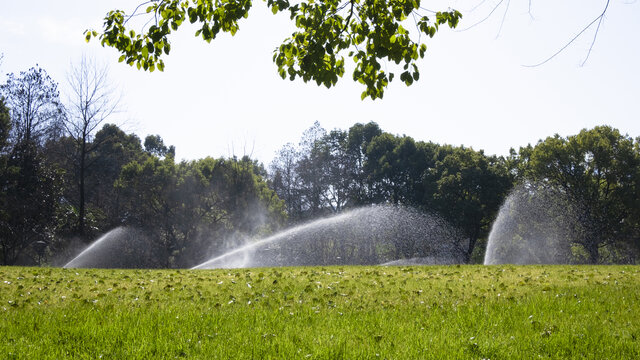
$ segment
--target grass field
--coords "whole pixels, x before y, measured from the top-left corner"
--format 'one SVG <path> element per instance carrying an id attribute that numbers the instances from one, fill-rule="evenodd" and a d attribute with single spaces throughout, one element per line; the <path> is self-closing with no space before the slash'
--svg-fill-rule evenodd
<path id="1" fill-rule="evenodd" d="M 330 267 L 223 270 L 94 270 L 43 268 L 0 268 L 0 359 L 154 359 L 158 358 L 247 359 L 458 359 L 526 359 L 541 358 L 640 359 L 640 266 L 428 266 L 424 267 Z"/>

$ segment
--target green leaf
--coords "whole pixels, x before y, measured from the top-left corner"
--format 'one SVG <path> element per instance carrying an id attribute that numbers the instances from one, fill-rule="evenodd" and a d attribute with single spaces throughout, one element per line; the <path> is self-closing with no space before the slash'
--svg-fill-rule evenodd
<path id="1" fill-rule="evenodd" d="M 418 59 L 424 57 L 426 46 L 410 36 L 410 31 L 404 28 L 404 20 L 420 7 L 420 0 L 367 1 L 356 0 L 351 4 L 324 0 L 302 1 L 292 6 L 288 0 L 265 0 L 273 14 L 287 10 L 291 13 L 287 17 L 298 29 L 274 51 L 273 60 L 281 77 L 300 78 L 305 82 L 311 82 L 328 87 L 334 86 L 345 71 L 343 57 L 346 52 L 356 65 L 351 77 L 365 88 L 361 98 L 381 99 L 388 84 L 396 76 L 391 72 L 387 72 L 387 66 L 403 65 L 405 71 Z M 247 17 L 252 4 L 250 0 L 152 0 L 145 5 L 148 18 L 153 24 L 137 35 L 132 25 L 127 23 L 127 14 L 119 10 L 109 12 L 105 19 L 103 32 L 85 31 L 86 42 L 97 35 L 104 46 L 115 47 L 120 53 L 119 61 L 150 71 L 165 69 L 161 59 L 170 53 L 169 36 L 188 18 L 191 23 L 197 23 L 195 35 L 208 42 L 214 40 L 221 31 L 235 35 L 239 28 L 239 20 Z M 454 9 L 436 13 L 434 23 L 422 15 L 414 24 L 420 32 L 433 38 L 440 25 L 456 26 L 462 15 Z M 411 73 L 402 73 L 401 80 L 409 86 L 420 77 L 416 70 Z M 160 19 L 155 20 L 156 12 Z"/>

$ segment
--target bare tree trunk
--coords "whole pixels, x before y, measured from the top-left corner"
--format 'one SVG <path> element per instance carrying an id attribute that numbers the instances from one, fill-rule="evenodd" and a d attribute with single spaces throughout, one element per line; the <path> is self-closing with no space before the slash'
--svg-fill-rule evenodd
<path id="1" fill-rule="evenodd" d="M 117 111 L 119 104 L 119 96 L 115 96 L 115 89 L 108 81 L 108 69 L 104 67 L 98 67 L 95 62 L 83 57 L 78 64 L 73 66 L 67 78 L 72 92 L 68 102 L 69 115 L 65 123 L 65 128 L 68 134 L 75 140 L 77 148 L 74 161 L 78 170 L 78 219 L 77 230 L 79 235 L 83 237 L 87 234 L 87 197 L 86 180 L 90 173 L 89 169 L 91 164 L 88 156 L 100 145 L 92 142 L 93 134 L 101 124 Z"/>
<path id="2" fill-rule="evenodd" d="M 78 232 L 81 237 L 85 235 L 86 218 L 85 197 L 85 183 L 86 161 L 86 139 L 87 138 L 83 139 L 80 151 L 79 183 L 79 211 Z"/>

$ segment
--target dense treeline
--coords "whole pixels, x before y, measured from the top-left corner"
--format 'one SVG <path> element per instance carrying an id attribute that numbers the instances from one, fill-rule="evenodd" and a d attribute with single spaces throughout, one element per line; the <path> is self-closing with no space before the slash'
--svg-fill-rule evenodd
<path id="1" fill-rule="evenodd" d="M 552 234 L 555 227 L 571 223 L 576 229 L 552 240 L 563 243 L 570 261 L 595 263 L 612 262 L 637 262 L 640 245 L 640 141 L 604 125 L 567 137 L 554 136 L 522 148 L 506 157 L 490 156 L 470 148 L 424 142 L 384 132 L 376 123 L 356 124 L 347 130 L 325 130 L 317 122 L 303 134 L 299 145 L 287 144 L 279 151 L 268 169 L 249 157 L 175 161 L 175 147 L 165 145 L 160 135 L 149 135 L 143 140 L 107 122 L 118 104 L 103 82 L 105 74 L 83 61 L 69 80 L 77 96 L 63 105 L 55 82 L 39 67 L 9 77 L 0 89 L 0 264 L 57 264 L 104 233 L 121 225 L 137 229 L 154 243 L 152 267 L 188 267 L 248 239 L 268 234 L 280 228 L 351 209 L 374 204 L 400 204 L 439 216 L 460 231 L 468 240 L 463 250 L 465 261 L 481 261 L 488 236 L 502 204 L 517 186 L 519 202 L 544 203 L 560 197 L 565 202 L 547 208 L 554 220 L 537 225 L 536 232 Z M 512 240 L 524 241 L 532 229 L 518 226 L 530 216 L 520 212 Z M 101 94 L 97 97 L 86 97 L 86 93 Z"/>
<path id="2" fill-rule="evenodd" d="M 514 241 L 525 241 L 532 236 L 551 238 L 565 243 L 570 252 L 563 261 L 598 263 L 605 262 L 636 262 L 640 248 L 640 141 L 607 126 L 600 126 L 563 139 L 557 135 L 511 152 L 507 157 L 490 156 L 470 148 L 415 141 L 412 137 L 392 135 L 381 130 L 376 123 L 357 124 L 347 130 L 324 131 L 317 122 L 305 132 L 298 146 L 287 144 L 280 150 L 271 166 L 270 180 L 274 190 L 284 201 L 291 223 L 369 204 L 390 203 L 408 205 L 441 216 L 469 238 L 466 261 L 482 261 L 487 238 L 501 205 L 514 189 L 524 187 L 527 191 L 518 193 L 521 202 L 537 203 L 554 220 L 539 224 L 536 235 L 524 233 L 532 227 L 527 223 L 533 214 L 519 213 L 521 226 L 510 234 Z M 557 226 L 566 227 L 571 223 L 574 228 L 561 240 Z M 554 215 L 558 207 L 565 207 L 561 215 Z"/>
<path id="3" fill-rule="evenodd" d="M 470 260 L 478 240 L 486 238 L 492 222 L 504 198 L 511 188 L 514 178 L 504 158 L 486 155 L 472 149 L 417 141 L 407 136 L 398 136 L 383 132 L 376 123 L 356 124 L 347 131 L 337 130 L 327 132 L 316 122 L 313 127 L 305 132 L 298 148 L 289 143 L 281 149 L 271 166 L 271 184 L 276 192 L 285 202 L 290 221 L 296 222 L 364 205 L 386 203 L 407 205 L 437 214 L 462 231 L 470 239 L 465 258 Z"/>
<path id="4" fill-rule="evenodd" d="M 244 238 L 270 232 L 282 224 L 286 215 L 281 201 L 267 185 L 266 172 L 262 165 L 248 158 L 207 158 L 194 161 L 174 161 L 175 149 L 171 146 L 167 147 L 159 135 L 149 135 L 143 142 L 135 134 L 128 134 L 115 125 L 106 123 L 98 129 L 92 108 L 79 109 L 80 118 L 61 104 L 56 84 L 41 68 L 33 68 L 18 75 L 11 74 L 2 88 L 0 107 L 0 242 L 1 264 L 46 264 L 70 259 L 71 255 L 101 234 L 119 226 L 128 226 L 142 231 L 158 251 L 147 265 L 162 267 L 188 266 L 231 244 L 220 244 L 221 239 Z M 88 131 L 86 127 L 94 127 L 96 131 Z"/>
<path id="5" fill-rule="evenodd" d="M 575 253 L 588 263 L 613 262 L 637 262 L 640 246 L 640 138 L 633 139 L 608 126 L 599 126 L 589 130 L 582 130 L 579 134 L 563 138 L 557 135 L 541 141 L 535 146 L 521 148 L 518 155 L 512 155 L 518 181 L 527 185 L 533 184 L 540 189 L 551 188 L 568 199 L 567 212 L 574 218 L 566 220 L 577 223 L 570 237 L 565 240 Z"/>

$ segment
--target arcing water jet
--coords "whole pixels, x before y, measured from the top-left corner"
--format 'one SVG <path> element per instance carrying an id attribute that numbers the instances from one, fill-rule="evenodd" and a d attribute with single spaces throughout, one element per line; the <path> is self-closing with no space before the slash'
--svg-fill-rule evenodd
<path id="1" fill-rule="evenodd" d="M 485 265 L 502 264 L 558 264 L 571 262 L 571 241 L 581 229 L 577 216 L 578 206 L 570 200 L 568 195 L 560 190 L 546 184 L 527 182 L 513 190 L 502 206 L 489 234 L 484 262 Z"/>
<path id="2" fill-rule="evenodd" d="M 445 264 L 462 262 L 466 240 L 453 228 L 439 217 L 403 207 L 386 205 L 360 208 L 291 228 L 268 237 L 213 257 L 194 269 L 221 268 L 289 266 L 314 265 L 366 265 L 381 264 L 400 259 L 417 258 L 429 258 L 432 263 Z"/>

